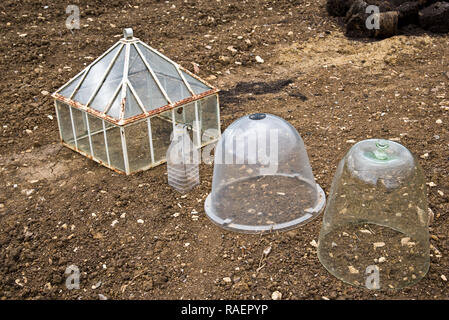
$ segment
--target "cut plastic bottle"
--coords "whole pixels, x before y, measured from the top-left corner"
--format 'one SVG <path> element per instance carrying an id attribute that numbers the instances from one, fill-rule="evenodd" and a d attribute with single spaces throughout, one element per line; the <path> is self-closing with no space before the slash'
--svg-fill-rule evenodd
<path id="1" fill-rule="evenodd" d="M 401 288 L 414 284 L 424 277 L 429 267 L 429 234 L 428 230 L 429 218 L 425 178 L 419 163 L 407 148 L 393 141 L 371 139 L 362 141 L 354 145 L 340 163 L 335 174 L 323 219 L 318 246 L 318 256 L 320 261 L 329 272 L 341 280 L 350 284 L 371 289 L 394 289 Z"/>
<path id="2" fill-rule="evenodd" d="M 315 181 L 303 141 L 295 128 L 285 120 L 271 114 L 259 113 L 242 117 L 230 125 L 223 134 L 217 145 L 215 153 L 212 191 L 205 203 L 205 211 L 209 218 L 218 225 L 226 229 L 247 233 L 257 233 L 273 231 L 288 230 L 308 222 L 321 213 L 325 203 L 325 193 Z"/>
<path id="3" fill-rule="evenodd" d="M 173 134 L 173 139 L 167 151 L 167 160 L 168 184 L 181 193 L 187 192 L 199 184 L 199 164 L 200 154 L 198 149 L 194 145 L 188 132 L 188 126 L 176 125 Z"/>

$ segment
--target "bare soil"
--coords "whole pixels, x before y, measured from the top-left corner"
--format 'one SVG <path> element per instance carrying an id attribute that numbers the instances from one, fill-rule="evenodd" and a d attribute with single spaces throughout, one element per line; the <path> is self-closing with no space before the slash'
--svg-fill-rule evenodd
<path id="1" fill-rule="evenodd" d="M 448 232 L 449 198 L 449 36 L 432 34 L 413 26 L 406 27 L 400 35 L 379 42 L 345 39 L 341 20 L 327 16 L 325 0 L 239 1 L 129 1 L 113 0 L 94 5 L 90 0 L 72 1 L 81 8 L 81 28 L 72 32 L 65 27 L 67 1 L 4 0 L 0 4 L 0 71 L 2 78 L 0 85 L 0 299 L 98 299 L 100 293 L 110 299 L 270 299 L 273 291 L 280 290 L 284 299 L 447 299 L 449 295 L 449 236 Z M 204 214 L 204 201 L 211 189 L 212 166 L 204 164 L 200 167 L 201 184 L 185 196 L 168 187 L 165 164 L 132 177 L 120 175 L 66 148 L 61 146 L 51 93 L 66 82 L 120 38 L 123 27 L 133 27 L 135 35 L 192 71 L 198 66 L 198 74 L 220 88 L 222 129 L 243 115 L 256 112 L 268 112 L 288 120 L 303 137 L 316 179 L 327 194 L 338 162 L 355 141 L 375 137 L 396 139 L 417 155 L 426 173 L 429 203 L 436 216 L 431 231 L 431 263 L 429 273 L 416 285 L 400 290 L 374 292 L 350 286 L 331 276 L 318 261 L 315 247 L 321 224 L 321 217 L 295 230 L 261 236 L 237 234 L 217 228 Z M 77 265 L 81 273 L 80 290 L 67 290 L 64 271 L 70 265 Z M 266 247 L 271 247 L 271 253 L 263 260 Z M 258 54 L 265 63 L 255 62 Z"/>

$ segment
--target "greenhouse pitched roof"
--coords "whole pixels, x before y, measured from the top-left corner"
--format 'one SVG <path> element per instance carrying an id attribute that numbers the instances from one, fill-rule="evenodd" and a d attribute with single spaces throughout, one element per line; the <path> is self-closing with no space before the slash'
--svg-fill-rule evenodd
<path id="1" fill-rule="evenodd" d="M 123 125 L 171 109 L 175 107 L 217 92 L 218 90 L 138 39 L 133 37 L 132 29 L 125 29 L 125 37 L 119 41 L 86 68 L 53 94 L 54 98 L 96 115 L 113 123 Z"/>

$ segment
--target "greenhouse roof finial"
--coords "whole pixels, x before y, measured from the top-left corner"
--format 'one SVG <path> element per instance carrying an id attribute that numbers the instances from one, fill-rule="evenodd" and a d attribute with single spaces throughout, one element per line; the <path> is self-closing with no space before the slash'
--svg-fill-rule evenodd
<path id="1" fill-rule="evenodd" d="M 124 36 L 125 39 L 129 40 L 133 38 L 133 29 L 131 28 L 125 28 L 123 32 Z"/>

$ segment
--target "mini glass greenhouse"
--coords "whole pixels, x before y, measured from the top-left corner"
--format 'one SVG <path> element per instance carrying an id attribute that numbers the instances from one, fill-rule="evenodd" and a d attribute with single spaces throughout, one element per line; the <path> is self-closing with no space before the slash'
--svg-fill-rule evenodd
<path id="1" fill-rule="evenodd" d="M 175 124 L 188 124 L 194 145 L 198 148 L 214 142 L 220 137 L 220 124 L 218 90 L 133 36 L 132 29 L 125 29 L 123 38 L 114 45 L 84 70 L 53 94 L 61 139 L 64 145 L 118 172 L 129 174 L 148 169 L 166 161 L 166 154 Z"/>
<path id="2" fill-rule="evenodd" d="M 242 117 L 229 126 L 217 144 L 215 152 L 212 192 L 207 198 L 205 204 L 205 212 L 213 222 L 226 229 L 247 233 L 257 233 L 272 231 L 288 230 L 308 222 L 321 213 L 325 203 L 325 195 L 322 189 L 315 181 L 303 141 L 295 128 L 286 121 L 279 117 L 269 114 L 259 113 Z"/>
<path id="3" fill-rule="evenodd" d="M 429 219 L 425 178 L 421 167 L 409 150 L 400 144 L 391 141 L 370 139 L 362 141 L 354 145 L 340 163 L 333 180 L 328 202 L 324 215 L 318 246 L 318 256 L 320 261 L 331 274 L 348 283 L 370 289 L 397 289 L 416 283 L 425 276 L 429 267 Z"/>

